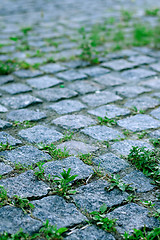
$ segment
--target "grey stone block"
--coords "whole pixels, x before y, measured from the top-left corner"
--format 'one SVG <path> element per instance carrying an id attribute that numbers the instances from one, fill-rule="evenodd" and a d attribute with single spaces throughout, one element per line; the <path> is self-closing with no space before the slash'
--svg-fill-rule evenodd
<path id="1" fill-rule="evenodd" d="M 9 75 L 5 76 L 0 76 L 0 85 L 2 85 L 6 83 L 13 82 L 14 80 L 13 76 Z"/>
<path id="2" fill-rule="evenodd" d="M 138 110 L 146 110 L 150 108 L 154 108 L 156 106 L 160 104 L 160 101 L 156 99 L 152 98 L 148 96 L 141 96 L 143 97 L 139 97 L 135 99 L 131 99 L 127 100 L 125 104 L 123 105 L 129 108 L 131 108 L 135 106 L 137 109 Z"/>
<path id="3" fill-rule="evenodd" d="M 160 107 L 152 111 L 151 112 L 150 114 L 154 117 L 160 120 Z"/>
<path id="4" fill-rule="evenodd" d="M 13 169 L 11 166 L 7 165 L 2 162 L 0 162 L 0 175 L 3 175 L 8 173 L 12 171 Z"/>
<path id="5" fill-rule="evenodd" d="M 22 70 L 19 70 L 15 72 L 14 73 L 15 76 L 21 78 L 30 78 L 39 76 L 43 74 L 42 72 L 38 70 L 33 70 L 35 71 L 20 69 Z"/>
<path id="6" fill-rule="evenodd" d="M 127 82 L 125 79 L 121 78 L 118 77 L 112 74 L 104 74 L 106 75 L 102 75 L 98 77 L 94 78 L 94 81 L 99 82 L 97 83 L 102 84 L 108 87 L 113 86 L 121 85 L 122 84 Z"/>
<path id="7" fill-rule="evenodd" d="M 121 76 L 129 80 L 129 81 L 133 81 L 137 82 L 144 78 L 155 76 L 156 74 L 155 72 L 150 70 L 139 68 L 135 69 L 129 70 L 123 72 L 122 74 L 121 72 Z"/>
<path id="8" fill-rule="evenodd" d="M 85 81 L 78 81 L 73 83 L 72 83 L 67 86 L 69 88 L 76 91 L 81 94 L 91 93 L 97 91 L 98 91 L 102 88 L 99 85 L 93 82 Z"/>
<path id="9" fill-rule="evenodd" d="M 90 77 L 94 77 L 98 76 L 103 75 L 110 72 L 110 70 L 109 69 L 105 69 L 101 67 L 90 67 L 82 69 L 81 68 L 81 73 L 83 73 L 89 76 Z"/>
<path id="10" fill-rule="evenodd" d="M 70 81 L 69 82 L 71 81 L 80 80 L 87 78 L 85 74 L 80 72 L 81 71 L 75 70 L 70 70 L 60 73 L 56 74 L 57 77 L 66 81 Z"/>
<path id="11" fill-rule="evenodd" d="M 153 138 L 160 138 L 160 130 L 158 130 L 160 129 L 156 130 L 150 133 L 150 136 Z"/>
<path id="12" fill-rule="evenodd" d="M 8 109 L 0 104 L 0 113 L 4 113 L 8 111 Z"/>
<path id="13" fill-rule="evenodd" d="M 0 132 L 0 143 L 4 144 L 8 143 L 8 144 L 13 146 L 23 143 L 18 139 L 13 138 L 10 134 L 9 134 L 5 132 Z"/>
<path id="14" fill-rule="evenodd" d="M 21 122 L 26 121 L 36 121 L 46 118 L 46 114 L 42 112 L 36 111 L 25 109 L 18 109 L 20 110 L 16 110 L 10 111 L 7 115 L 7 119 L 14 121 L 17 121 Z"/>
<path id="15" fill-rule="evenodd" d="M 11 127 L 12 125 L 12 124 L 8 122 L 1 119 L 0 120 L 0 129 L 4 129 L 8 127 Z"/>
<path id="16" fill-rule="evenodd" d="M 139 64 L 128 62 L 127 60 L 123 59 L 117 59 L 119 60 L 115 60 L 107 62 L 102 63 L 101 66 L 110 68 L 116 71 L 120 71 L 125 69 L 129 69 L 134 67 L 138 65 Z"/>
<path id="17" fill-rule="evenodd" d="M 158 78 L 152 78 L 154 79 L 149 79 L 151 80 L 141 82 L 141 85 L 153 88 L 154 89 L 160 89 L 160 79 Z"/>
<path id="18" fill-rule="evenodd" d="M 114 89 L 114 90 L 116 94 L 119 94 L 125 97 L 130 98 L 136 97 L 138 95 L 146 92 L 150 92 L 152 90 L 150 89 L 139 86 L 130 86 L 124 85 L 126 86 L 121 86 Z"/>
<path id="19" fill-rule="evenodd" d="M 52 74 L 66 70 L 66 69 L 68 69 L 63 66 L 59 64 L 51 63 L 44 65 L 40 67 L 40 71 L 41 70 L 46 73 Z"/>
<path id="20" fill-rule="evenodd" d="M 8 93 L 13 95 L 16 94 L 28 92 L 32 90 L 30 87 L 24 84 L 19 83 L 15 83 L 13 84 L 9 84 L 1 87 L 0 89 Z"/>
<path id="21" fill-rule="evenodd" d="M 151 68 L 156 71 L 160 72 L 160 62 L 150 65 Z"/>
<path id="22" fill-rule="evenodd" d="M 38 143 L 42 142 L 48 144 L 59 140 L 64 136 L 59 132 L 54 129 L 56 128 L 49 128 L 42 125 L 38 125 L 24 130 L 22 130 L 17 134 L 21 137 L 27 141 L 33 143 Z"/>
<path id="23" fill-rule="evenodd" d="M 153 58 L 148 56 L 142 55 L 138 55 L 140 56 L 133 56 L 129 57 L 129 59 L 128 60 L 136 64 L 137 65 L 145 64 L 149 64 L 155 62 L 156 61 L 155 58 Z"/>
<path id="24" fill-rule="evenodd" d="M 52 87 L 57 85 L 63 82 L 63 81 L 60 80 L 54 77 L 48 76 L 40 76 L 42 77 L 38 77 L 31 79 L 27 79 L 26 82 L 32 87 L 38 89 L 43 89 Z"/>

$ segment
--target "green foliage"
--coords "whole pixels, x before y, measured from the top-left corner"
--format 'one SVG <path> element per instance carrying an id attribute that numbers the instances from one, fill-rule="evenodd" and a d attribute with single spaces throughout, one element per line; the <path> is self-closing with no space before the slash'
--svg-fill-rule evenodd
<path id="1" fill-rule="evenodd" d="M 42 166 L 46 163 L 42 162 L 41 162 L 37 163 L 37 165 L 38 169 L 35 169 L 34 173 L 36 177 L 40 180 L 45 180 L 45 175 L 44 177 L 45 172 L 45 168 Z"/>
<path id="2" fill-rule="evenodd" d="M 117 122 L 113 119 L 111 119 L 105 116 L 104 118 L 100 117 L 97 117 L 100 125 L 105 125 L 110 126 L 117 125 Z"/>
<path id="3" fill-rule="evenodd" d="M 145 14 L 145 15 L 150 16 L 158 16 L 160 9 L 158 8 L 155 8 L 151 9 L 146 9 Z"/>
<path id="4" fill-rule="evenodd" d="M 65 196 L 68 194 L 74 194 L 77 192 L 73 190 L 71 190 L 71 182 L 73 182 L 78 175 L 70 175 L 71 169 L 70 167 L 67 171 L 63 169 L 63 172 L 59 174 L 61 174 L 61 176 L 56 175 L 54 176 L 53 177 L 53 182 L 56 183 L 57 187 L 56 190 L 58 194 Z"/>
<path id="5" fill-rule="evenodd" d="M 133 235 L 130 236 L 129 234 L 125 232 L 124 237 L 125 240 L 160 240 L 160 228 L 156 228 L 151 231 L 148 231 L 147 233 L 145 226 L 143 230 L 134 229 L 134 231 Z"/>
<path id="6" fill-rule="evenodd" d="M 144 174 L 153 178 L 157 184 L 160 184 L 160 170 L 159 166 L 160 154 L 159 150 L 146 150 L 145 147 L 140 147 L 142 148 L 136 147 L 132 147 L 131 151 L 130 149 L 130 153 L 128 156 L 128 160 L 132 162 L 136 167 L 138 169 L 142 171 L 143 171 Z"/>
<path id="7" fill-rule="evenodd" d="M 123 21 L 127 22 L 131 20 L 132 18 L 133 13 L 127 10 L 121 10 L 121 17 Z"/>
<path id="8" fill-rule="evenodd" d="M 21 208 L 24 212 L 25 213 L 30 212 L 30 209 L 31 211 L 34 207 L 35 206 L 31 203 L 30 203 L 28 199 L 22 198 L 16 195 L 14 195 L 12 201 L 13 204 L 17 207 Z"/>
<path id="9" fill-rule="evenodd" d="M 153 144 L 154 147 L 160 147 L 160 138 L 154 138 L 156 139 L 152 139 L 148 140 Z"/>
<path id="10" fill-rule="evenodd" d="M 128 184 L 125 183 L 121 180 L 119 175 L 112 175 L 112 177 L 108 177 L 108 181 L 110 182 L 110 185 L 104 189 L 108 190 L 106 191 L 110 191 L 116 187 L 120 190 L 124 192 L 125 191 L 135 191 L 135 189 Z"/>
<path id="11" fill-rule="evenodd" d="M 15 64 L 11 61 L 7 60 L 9 61 L 0 61 L 0 75 L 7 75 L 15 71 L 16 69 L 16 68 Z"/>
<path id="12" fill-rule="evenodd" d="M 62 236 L 62 234 L 68 230 L 67 228 L 61 228 L 57 229 L 57 227 L 52 225 L 50 225 L 48 220 L 46 220 L 46 223 L 44 223 L 42 228 L 41 228 L 39 232 L 43 235 L 41 236 L 46 238 L 44 239 L 50 240 L 54 240 L 63 239 Z"/>
<path id="13" fill-rule="evenodd" d="M 138 46 L 142 46 L 150 44 L 153 38 L 153 30 L 150 26 L 142 24 L 143 23 L 137 23 L 132 27 L 134 27 L 133 30 L 133 38 L 134 40 L 133 45 Z"/>
<path id="14" fill-rule="evenodd" d="M 32 30 L 32 27 L 30 26 L 26 26 L 28 27 L 21 28 L 21 32 L 25 35 L 28 35 L 28 32 Z"/>
<path id="15" fill-rule="evenodd" d="M 17 127 L 21 129 L 29 128 L 35 126 L 35 123 L 32 122 L 28 120 L 21 122 L 17 121 L 14 121 L 13 126 L 16 127 Z"/>
<path id="16" fill-rule="evenodd" d="M 144 138 L 147 134 L 147 132 L 146 131 L 142 131 L 142 132 L 138 134 L 138 138 L 140 139 Z"/>
<path id="17" fill-rule="evenodd" d="M 8 144 L 10 143 L 6 142 L 8 143 L 2 143 L 1 141 L 0 146 L 0 152 L 3 151 L 8 150 L 12 150 L 14 147 Z"/>
<path id="18" fill-rule="evenodd" d="M 153 42 L 154 48 L 159 49 L 160 49 L 160 25 L 159 23 L 156 27 L 155 25 L 153 37 Z"/>
<path id="19" fill-rule="evenodd" d="M 7 192 L 4 188 L 4 187 L 0 185 L 0 207 L 2 207 L 2 206 L 7 204 L 8 202 Z"/>
<path id="20" fill-rule="evenodd" d="M 74 133 L 72 132 L 66 131 L 64 134 L 64 136 L 61 140 L 61 142 L 64 142 L 72 139 Z M 64 88 L 64 85 L 60 85 L 60 88 Z"/>
<path id="21" fill-rule="evenodd" d="M 67 157 L 70 156 L 69 153 L 70 152 L 65 149 L 67 148 L 64 148 L 63 152 L 61 149 L 57 149 L 55 145 L 52 143 L 50 145 L 46 145 L 42 143 L 41 143 L 37 145 L 40 150 L 44 150 L 46 153 L 50 154 L 54 161 L 55 160 L 62 159 Z"/>
<path id="22" fill-rule="evenodd" d="M 90 213 L 91 215 L 92 220 L 96 223 L 96 225 L 108 232 L 114 232 L 116 231 L 115 226 L 116 219 L 112 219 L 110 220 L 109 218 L 105 217 L 105 213 L 107 209 L 107 207 L 104 203 L 100 208 L 99 213 L 98 211 L 94 211 Z"/>
<path id="23" fill-rule="evenodd" d="M 93 155 L 89 153 L 87 154 L 79 154 L 78 156 L 80 159 L 81 160 L 86 164 L 91 165 L 93 165 L 93 160 L 92 162 Z"/>

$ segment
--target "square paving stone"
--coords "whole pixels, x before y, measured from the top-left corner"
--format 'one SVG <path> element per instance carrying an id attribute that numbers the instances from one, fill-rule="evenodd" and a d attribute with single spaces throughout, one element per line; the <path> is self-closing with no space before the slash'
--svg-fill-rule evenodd
<path id="1" fill-rule="evenodd" d="M 1 119 L 0 120 L 0 129 L 4 129 L 8 127 L 11 127 L 12 125 L 12 124 L 8 122 Z"/>
<path id="2" fill-rule="evenodd" d="M 94 77 L 98 76 L 103 75 L 110 72 L 110 70 L 109 69 L 105 69 L 101 67 L 89 67 L 87 68 L 81 69 L 80 72 L 86 74 L 84 75 L 88 75 L 90 77 Z"/>
<path id="3" fill-rule="evenodd" d="M 110 147 L 114 150 L 119 154 L 125 156 L 129 154 L 131 149 L 132 149 L 133 145 L 135 147 L 139 147 L 139 148 L 143 147 L 147 147 L 145 148 L 151 150 L 152 148 L 152 146 L 146 142 L 138 140 L 125 140 L 123 141 L 116 142 Z"/>
<path id="4" fill-rule="evenodd" d="M 87 154 L 91 152 L 93 152 L 99 149 L 97 148 L 99 147 L 95 147 L 95 146 L 83 143 L 83 142 L 71 140 L 72 141 L 69 141 L 62 143 L 56 147 L 59 149 L 60 148 L 63 152 L 64 148 L 68 149 L 66 150 L 69 151 L 69 154 L 77 155 L 80 154 Z"/>
<path id="5" fill-rule="evenodd" d="M 133 229 L 141 229 L 145 226 L 150 229 L 154 228 L 159 226 L 159 222 L 157 218 L 151 217 L 148 216 L 149 212 L 147 208 L 140 206 L 134 203 L 130 203 L 126 205 L 118 208 L 111 212 L 106 215 L 107 217 L 111 219 L 115 218 L 117 219 L 116 223 L 116 227 L 117 231 L 121 234 L 123 234 L 126 232 L 130 234 L 133 233 Z"/>
<path id="6" fill-rule="evenodd" d="M 160 120 L 160 107 L 152 111 L 151 112 L 150 114 L 154 117 Z"/>
<path id="7" fill-rule="evenodd" d="M 69 240 L 88 240 L 86 239 L 93 240 L 115 240 L 115 238 L 109 233 L 108 233 L 105 231 L 93 225 L 91 225 L 83 229 L 78 229 L 70 235 L 64 239 Z"/>
<path id="8" fill-rule="evenodd" d="M 62 81 L 56 78 L 48 76 L 40 76 L 42 77 L 38 77 L 31 79 L 26 80 L 27 83 L 32 87 L 38 89 L 43 89 L 52 87 L 57 85 L 61 83 L 62 83 Z"/>
<path id="9" fill-rule="evenodd" d="M 89 117 L 82 115 L 64 115 L 66 116 L 62 116 L 53 120 L 52 123 L 60 126 L 67 129 L 76 129 L 74 130 L 79 129 L 85 127 L 89 125 L 96 124 L 97 122 Z"/>
<path id="10" fill-rule="evenodd" d="M 160 130 L 157 130 L 152 132 L 149 134 L 152 138 L 160 138 Z"/>
<path id="11" fill-rule="evenodd" d="M 83 102 L 87 103 L 90 106 L 97 106 L 105 104 L 112 102 L 114 102 L 122 99 L 122 98 L 118 96 L 111 92 L 105 91 L 101 92 L 100 92 L 93 94 L 88 95 L 81 98 Z"/>
<path id="12" fill-rule="evenodd" d="M 29 70 L 25 70 L 21 69 L 21 70 L 16 71 L 13 73 L 16 77 L 23 78 L 30 78 L 39 76 L 43 74 L 44 73 L 38 70 L 32 70 L 34 71 Z"/>
<path id="13" fill-rule="evenodd" d="M 130 98 L 136 97 L 138 95 L 143 93 L 153 91 L 150 89 L 139 86 L 128 86 L 124 85 L 126 86 L 122 86 L 115 88 L 114 88 L 113 92 L 114 90 L 116 94 L 119 94 L 125 97 Z"/>
<path id="14" fill-rule="evenodd" d="M 138 109 L 136 110 L 146 110 L 150 108 L 153 108 L 160 104 L 160 101 L 157 99 L 152 98 L 148 96 L 141 96 L 143 97 L 139 97 L 135 99 L 130 99 L 127 101 L 125 101 L 127 102 L 123 105 L 129 108 L 133 108 L 134 106 Z"/>
<path id="15" fill-rule="evenodd" d="M 114 154 L 110 153 L 106 153 L 106 154 L 100 156 L 96 158 L 95 158 L 91 161 L 95 162 L 93 163 L 103 168 L 109 172 L 112 173 L 116 173 L 124 169 L 130 165 L 124 160 L 118 157 Z"/>
<path id="16" fill-rule="evenodd" d="M 15 83 L 13 84 L 8 84 L 6 85 L 1 87 L 0 89 L 8 93 L 13 95 L 16 94 L 28 92 L 32 90 L 30 87 L 24 84 L 19 83 Z"/>
<path id="17" fill-rule="evenodd" d="M 116 76 L 112 74 L 107 74 L 94 78 L 94 81 L 99 82 L 97 83 L 102 84 L 108 87 L 113 86 L 121 85 L 122 84 L 127 82 L 126 80 Z"/>
<path id="18" fill-rule="evenodd" d="M 121 76 L 129 80 L 130 81 L 140 81 L 140 79 L 141 79 L 154 76 L 157 74 L 153 71 L 139 68 L 135 69 L 129 70 L 123 72 L 122 74 L 121 72 Z"/>
<path id="19" fill-rule="evenodd" d="M 89 212 L 95 211 L 99 211 L 99 208 L 104 204 L 106 204 L 107 207 L 112 207 L 122 203 L 128 196 L 128 194 L 117 189 L 116 188 L 111 191 L 109 191 L 105 190 L 105 187 L 109 186 L 107 181 L 102 180 L 98 180 L 98 181 L 93 182 L 86 185 L 78 188 L 77 191 L 76 195 L 73 196 L 73 198 L 77 206 L 81 209 L 86 210 Z"/>
<path id="20" fill-rule="evenodd" d="M 34 233 L 39 230 L 42 225 L 43 224 L 39 221 L 30 217 L 29 215 L 24 213 L 22 209 L 11 206 L 5 206 L 0 208 L 0 234 L 6 232 L 11 233 L 9 234 L 14 234 L 22 228 L 25 233 Z"/>
<path id="21" fill-rule="evenodd" d="M 63 65 L 70 68 L 76 68 L 89 66 L 91 64 L 89 62 L 80 60 L 72 60 L 74 61 L 64 62 Z"/>
<path id="22" fill-rule="evenodd" d="M 112 105 L 113 104 L 109 105 L 105 105 L 92 110 L 90 110 L 87 112 L 96 116 L 99 116 L 103 118 L 106 116 L 109 118 L 114 118 L 118 116 L 122 116 L 120 115 L 124 116 L 129 114 L 131 112 L 127 109 L 118 107 L 116 105 Z"/>
<path id="23" fill-rule="evenodd" d="M 25 61 L 26 63 L 31 64 L 37 64 L 35 63 L 41 64 L 46 60 L 43 56 L 43 58 L 39 57 L 34 57 L 30 58 L 26 58 Z"/>
<path id="24" fill-rule="evenodd" d="M 115 139 L 124 137 L 124 135 L 118 131 L 114 129 L 110 128 L 106 126 L 92 126 L 94 127 L 89 127 L 82 130 L 80 131 L 83 133 L 90 136 L 91 137 L 97 140 L 102 141 L 106 141 Z"/>
<path id="25" fill-rule="evenodd" d="M 8 173 L 12 171 L 13 169 L 11 166 L 7 165 L 2 162 L 0 162 L 0 175 L 3 175 Z"/>
<path id="26" fill-rule="evenodd" d="M 133 56 L 129 57 L 129 59 L 128 60 L 136 64 L 137 65 L 145 64 L 149 64 L 155 62 L 156 61 L 155 58 L 150 57 L 143 55 L 139 55 L 141 56 Z"/>
<path id="27" fill-rule="evenodd" d="M 80 81 L 79 83 L 79 81 L 68 85 L 67 87 L 71 89 L 76 91 L 81 94 L 84 94 L 92 92 L 98 91 L 102 88 L 99 85 L 93 82 L 85 81 Z"/>
<path id="28" fill-rule="evenodd" d="M 151 68 L 156 71 L 160 72 L 160 62 L 150 65 Z"/>
<path id="29" fill-rule="evenodd" d="M 160 100 L 160 92 L 154 92 L 156 93 L 152 93 L 151 96 L 154 97 L 159 98 Z"/>
<path id="30" fill-rule="evenodd" d="M 117 59 L 119 60 L 115 60 L 107 62 L 102 63 L 101 66 L 105 67 L 110 68 L 116 71 L 120 71 L 125 69 L 129 69 L 134 67 L 139 64 L 128 62 L 127 60 L 123 59 Z"/>
<path id="31" fill-rule="evenodd" d="M 52 74 L 66 70 L 66 69 L 68 69 L 63 66 L 59 64 L 51 63 L 44 65 L 40 67 L 40 70 L 44 71 L 46 73 Z"/>
<path id="32" fill-rule="evenodd" d="M 151 80 L 141 82 L 141 85 L 145 86 L 150 87 L 157 90 L 158 89 L 160 89 L 160 78 L 152 78 L 154 79 L 149 79 Z"/>
<path id="33" fill-rule="evenodd" d="M 6 160 L 11 162 L 14 163 L 19 163 L 23 165 L 28 166 L 36 163 L 41 161 L 44 162 L 47 160 L 48 160 L 52 159 L 50 155 L 46 153 L 44 153 L 36 148 L 32 146 L 24 146 L 17 148 L 10 151 L 6 151 L 0 152 L 0 156 L 3 156 Z"/>
<path id="34" fill-rule="evenodd" d="M 74 70 L 70 70 L 60 73 L 56 74 L 57 77 L 66 81 L 70 81 L 81 80 L 87 78 L 87 76 L 83 73 L 82 73 L 77 70 L 78 71 Z"/>
<path id="35" fill-rule="evenodd" d="M 38 98 L 32 96 L 28 94 L 24 94 L 26 95 L 20 95 L 12 97 L 8 97 L 4 98 L 1 99 L 1 103 L 13 109 L 17 109 L 26 107 L 30 105 L 38 103 L 42 103 L 42 100 Z"/>
<path id="36" fill-rule="evenodd" d="M 9 134 L 5 132 L 0 132 L 0 143 L 4 144 L 8 143 L 8 144 L 13 146 L 23 143 L 18 139 L 13 138 L 10 134 Z"/>
<path id="37" fill-rule="evenodd" d="M 50 196 L 46 197 L 42 198 L 44 199 L 36 200 L 31 202 L 35 207 L 33 211 L 33 216 L 39 219 L 43 222 L 46 222 L 47 218 L 48 219 L 50 224 L 55 225 L 57 225 L 57 228 L 68 227 L 77 224 L 79 224 L 87 220 L 87 218 L 79 212 L 73 203 L 66 203 L 64 199 L 62 197 L 58 196 Z"/>
<path id="38" fill-rule="evenodd" d="M 48 144 L 59 140 L 64 136 L 59 132 L 54 129 L 56 128 L 49 128 L 45 126 L 41 125 L 39 125 L 23 130 L 22 130 L 17 134 L 25 140 L 32 143 L 44 143 Z"/>
<path id="39" fill-rule="evenodd" d="M 36 121 L 46 118 L 46 114 L 42 112 L 36 111 L 25 109 L 18 109 L 20 110 L 16 110 L 10 111 L 7 115 L 7 119 L 11 120 L 12 121 L 17 121 L 22 122 L 27 120 L 28 121 Z"/>
<path id="40" fill-rule="evenodd" d="M 79 158 L 71 156 L 72 157 L 64 158 L 66 159 L 56 161 L 48 162 L 43 165 L 45 169 L 45 174 L 46 176 L 51 175 L 49 176 L 57 175 L 61 176 L 60 173 L 63 172 L 63 168 L 64 169 L 67 171 L 70 167 L 71 169 L 71 175 L 78 175 L 76 178 L 76 180 L 83 179 L 87 178 L 89 175 L 93 174 L 93 172 L 92 167 L 85 164 Z"/>
<path id="41" fill-rule="evenodd" d="M 140 131 L 144 130 L 157 128 L 160 127 L 160 121 L 156 120 L 149 116 L 145 114 L 138 114 L 134 116 L 133 116 L 120 120 L 117 122 L 119 126 L 120 126 L 129 130 L 134 131 Z"/>
<path id="42" fill-rule="evenodd" d="M 86 106 L 79 101 L 77 100 L 63 100 L 59 102 L 48 106 L 46 107 L 55 111 L 59 114 L 65 114 L 74 112 L 79 111 L 86 108 Z"/>
<path id="43" fill-rule="evenodd" d="M 36 92 L 38 96 L 39 96 L 44 99 L 48 101 L 54 101 L 54 102 L 59 100 L 69 98 L 74 97 L 78 95 L 77 92 L 74 91 L 70 89 L 64 88 L 55 88 L 51 89 L 47 89 L 39 91 Z"/>
<path id="44" fill-rule="evenodd" d="M 14 80 L 13 76 L 9 75 L 5 76 L 7 75 L 3 76 L 0 76 L 0 85 L 2 85 L 9 82 L 13 82 Z"/>
<path id="45" fill-rule="evenodd" d="M 8 111 L 8 109 L 0 104 L 0 113 L 4 113 Z"/>
<path id="46" fill-rule="evenodd" d="M 7 191 L 7 195 L 10 197 L 14 197 L 12 196 L 17 195 L 21 197 L 21 198 L 34 197 L 38 197 L 47 195 L 47 194 L 50 189 L 44 182 L 40 181 L 39 182 L 35 176 L 34 177 L 34 172 L 31 170 L 28 171 L 19 175 L 18 176 L 0 180 L 0 185 L 2 185 Z"/>
<path id="47" fill-rule="evenodd" d="M 135 187 L 138 193 L 139 192 L 147 192 L 154 189 L 155 185 L 150 184 L 151 180 L 145 176 L 142 172 L 138 171 L 137 172 L 136 170 L 128 174 L 124 177 L 122 178 L 123 182 L 124 182 L 131 185 L 131 187 Z"/>

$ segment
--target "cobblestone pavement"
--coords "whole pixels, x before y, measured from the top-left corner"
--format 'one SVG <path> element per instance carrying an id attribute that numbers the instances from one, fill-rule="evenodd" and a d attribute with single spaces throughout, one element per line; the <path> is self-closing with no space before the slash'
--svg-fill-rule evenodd
<path id="1" fill-rule="evenodd" d="M 134 228 L 141 229 L 144 225 L 151 229 L 159 226 L 159 220 L 149 214 L 150 208 L 141 203 L 141 201 L 152 201 L 158 210 L 160 203 L 157 197 L 160 193 L 157 185 L 153 184 L 152 180 L 134 167 L 126 158 L 132 146 L 145 147 L 149 149 L 155 148 L 149 140 L 160 138 L 160 52 L 146 47 L 135 47 L 104 55 L 100 59 L 100 64 L 95 66 L 86 61 L 76 58 L 80 54 L 78 29 L 85 26 L 89 29 L 93 24 L 103 23 L 106 18 L 119 18 L 121 9 L 131 9 L 136 12 L 136 16 L 144 19 L 154 24 L 154 17 L 144 17 L 144 8 L 158 7 L 160 3 L 152 0 L 132 1 L 126 1 L 100 0 L 87 0 L 83 1 L 67 0 L 38 0 L 34 1 L 10 0 L 0 1 L 0 45 L 0 61 L 15 59 L 33 65 L 37 64 L 38 69 L 18 69 L 6 76 L 0 76 L 0 141 L 3 145 L 7 143 L 14 147 L 0 152 L 0 183 L 7 191 L 8 198 L 13 199 L 15 194 L 22 198 L 27 198 L 35 207 L 32 211 L 25 214 L 21 208 L 6 203 L 0 209 L 0 233 L 6 232 L 15 233 L 21 228 L 28 233 L 38 232 L 47 218 L 51 224 L 70 229 L 64 237 L 69 240 L 74 239 L 121 239 L 120 235 L 126 232 L 132 233 Z M 51 181 L 47 181 L 47 176 L 57 175 L 71 167 L 71 174 L 78 174 L 73 185 L 78 193 L 67 198 L 53 192 L 54 185 Z M 111 219 L 116 218 L 116 232 L 108 233 L 98 227 L 93 223 L 89 226 L 87 220 L 90 212 L 99 210 L 101 204 L 106 204 L 109 210 L 106 216 Z M 119 174 L 124 182 L 136 188 L 134 194 L 138 200 L 129 202 L 130 191 L 120 191 L 117 187 L 110 191 L 105 190 L 109 183 L 104 177 L 112 174 Z M 65 147 L 71 156 L 55 160 L 49 151 L 42 150 L 43 146 L 48 146 L 52 143 L 63 152 Z M 36 171 L 38 162 L 44 162 L 44 176 L 42 180 L 37 178 L 34 173 Z M 97 117 L 105 118 L 107 112 L 107 118 L 116 120 L 118 125 L 100 125 Z M 91 153 L 92 162 L 86 162 L 81 155 Z M 25 33 L 25 26 L 31 26 L 27 33 Z M 99 49 L 102 54 L 107 45 Z M 46 61 L 51 58 L 55 58 L 55 62 Z M 24 43 L 20 40 L 23 36 Z"/>

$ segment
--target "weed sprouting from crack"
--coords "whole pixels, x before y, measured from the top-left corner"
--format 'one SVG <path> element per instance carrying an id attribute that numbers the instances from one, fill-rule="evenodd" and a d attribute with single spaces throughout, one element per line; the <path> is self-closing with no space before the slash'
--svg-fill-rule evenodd
<path id="1" fill-rule="evenodd" d="M 117 124 L 117 122 L 113 119 L 111 119 L 105 116 L 104 118 L 100 117 L 97 117 L 100 125 L 114 126 L 118 125 Z"/>
<path id="2" fill-rule="evenodd" d="M 137 229 L 133 229 L 133 231 L 134 231 L 132 235 L 131 235 L 126 232 L 125 233 L 123 236 L 123 239 L 126 240 L 142 240 L 140 239 L 149 240 L 160 240 L 160 228 L 154 228 L 153 230 L 149 231 L 148 232 L 145 226 L 142 230 Z"/>
<path id="3" fill-rule="evenodd" d="M 93 160 L 92 162 L 93 155 L 89 153 L 87 154 L 79 154 L 78 156 L 80 159 L 81 160 L 86 164 L 91 165 L 93 165 Z"/>
<path id="4" fill-rule="evenodd" d="M 6 142 L 8 143 L 2 143 L 1 141 L 0 146 L 0 152 L 3 151 L 7 150 L 11 150 L 15 148 L 14 147 L 8 144 L 10 143 Z"/>
<path id="5" fill-rule="evenodd" d="M 153 144 L 154 147 L 160 147 L 160 138 L 156 138 L 148 140 Z"/>

